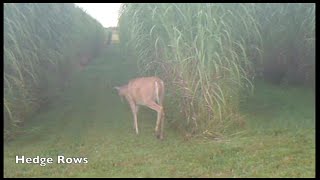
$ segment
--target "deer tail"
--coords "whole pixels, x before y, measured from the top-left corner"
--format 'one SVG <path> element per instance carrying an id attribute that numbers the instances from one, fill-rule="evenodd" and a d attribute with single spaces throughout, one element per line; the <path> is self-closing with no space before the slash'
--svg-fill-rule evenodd
<path id="1" fill-rule="evenodd" d="M 155 81 L 155 87 L 156 99 L 158 103 L 160 102 L 159 93 L 159 86 L 157 81 Z"/>

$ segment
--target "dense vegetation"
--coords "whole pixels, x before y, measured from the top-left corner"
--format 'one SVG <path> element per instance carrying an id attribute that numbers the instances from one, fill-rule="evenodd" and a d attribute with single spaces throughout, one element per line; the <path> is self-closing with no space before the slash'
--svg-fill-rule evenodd
<path id="1" fill-rule="evenodd" d="M 96 57 L 103 46 L 104 40 L 106 37 L 106 32 L 100 23 L 87 14 L 81 9 L 72 4 L 28 3 L 6 3 L 4 6 L 4 111 L 5 139 L 12 137 L 17 131 L 20 126 L 31 114 L 58 97 L 60 92 L 65 86 L 73 73 L 80 69 L 92 59 Z"/>
<path id="2" fill-rule="evenodd" d="M 169 97 L 171 105 L 167 104 L 169 114 L 176 116 L 170 119 L 172 123 L 192 133 L 197 132 L 209 133 L 215 136 L 223 134 L 233 127 L 241 125 L 244 121 L 239 115 L 239 105 L 252 91 L 254 87 L 253 80 L 256 75 L 276 83 L 293 84 L 303 84 L 314 87 L 315 51 L 315 4 L 212 4 L 208 3 L 188 4 L 173 3 L 169 4 L 133 4 L 123 4 L 119 21 L 120 41 L 123 53 L 129 57 L 138 61 L 141 74 L 156 74 L 165 80 L 170 93 Z"/>

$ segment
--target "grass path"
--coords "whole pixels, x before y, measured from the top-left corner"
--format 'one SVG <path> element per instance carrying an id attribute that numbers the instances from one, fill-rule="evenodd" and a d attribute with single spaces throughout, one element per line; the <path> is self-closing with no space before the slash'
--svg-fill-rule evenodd
<path id="1" fill-rule="evenodd" d="M 123 84 L 129 79 L 138 75 L 135 71 L 135 65 L 119 57 L 119 49 L 115 47 L 106 52 L 104 56 L 94 61 L 75 77 L 71 83 L 69 89 L 64 92 L 59 99 L 46 110 L 36 115 L 25 128 L 29 130 L 24 136 L 4 145 L 4 177 L 11 177 L 315 177 L 315 130 L 314 126 L 315 116 L 314 94 L 303 89 L 293 88 L 281 88 L 261 83 L 257 85 L 257 94 L 246 104 L 241 108 L 247 121 L 247 131 L 241 135 L 221 141 L 215 141 L 197 138 L 186 141 L 182 136 L 169 127 L 165 129 L 166 136 L 164 141 L 160 142 L 153 135 L 156 117 L 156 113 L 143 107 L 138 115 L 140 136 L 135 135 L 132 117 L 129 107 L 126 102 L 122 102 L 112 87 Z M 55 161 L 42 167 L 38 164 L 15 164 L 15 155 L 31 157 L 52 157 Z M 63 155 L 67 157 L 88 157 L 88 164 L 56 164 L 57 155 Z"/>

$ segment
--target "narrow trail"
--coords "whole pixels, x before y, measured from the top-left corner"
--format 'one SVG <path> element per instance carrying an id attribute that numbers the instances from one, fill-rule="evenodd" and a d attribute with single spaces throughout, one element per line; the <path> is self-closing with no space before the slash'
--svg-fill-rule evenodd
<path id="1" fill-rule="evenodd" d="M 137 157 L 137 155 L 127 156 L 134 150 L 144 156 L 144 152 L 139 149 L 147 146 L 152 148 L 147 152 L 155 154 L 163 144 L 175 142 L 177 139 L 159 144 L 153 133 L 156 119 L 156 113 L 146 108 L 141 108 L 138 117 L 138 121 L 140 133 L 137 137 L 133 128 L 133 121 L 131 112 L 126 102 L 121 100 L 113 87 L 127 82 L 127 80 L 138 75 L 135 69 L 136 64 L 121 58 L 119 48 L 115 45 L 111 45 L 101 57 L 93 61 L 80 72 L 74 75 L 66 91 L 61 94 L 61 98 L 57 100 L 46 109 L 33 117 L 25 128 L 29 130 L 24 135 L 9 143 L 5 147 L 6 156 L 12 158 L 7 158 L 4 162 L 13 161 L 16 155 L 22 155 L 31 157 L 44 156 L 44 157 L 62 155 L 74 157 L 86 157 L 91 160 L 90 165 L 69 166 L 65 165 L 60 166 L 50 165 L 55 168 L 40 168 L 35 165 L 33 166 L 22 164 L 18 167 L 30 169 L 24 173 L 15 176 L 42 176 L 47 177 L 56 176 L 60 177 L 67 176 L 77 176 L 77 171 L 71 170 L 74 168 L 88 168 L 88 166 L 93 166 L 88 176 L 99 176 L 100 173 L 95 171 L 101 171 L 102 177 L 107 177 L 113 173 L 105 173 L 103 166 L 112 166 L 112 159 L 120 156 Z M 7 163 L 5 169 L 10 178 L 14 173 L 15 164 Z M 102 162 L 98 169 L 94 166 Z M 67 174 L 69 168 L 71 174 Z M 174 133 L 166 131 L 167 134 Z M 86 176 L 85 172 L 82 176 Z"/>
<path id="2" fill-rule="evenodd" d="M 61 139 L 68 139 L 72 142 L 105 133 L 106 135 L 113 134 L 115 130 L 131 136 L 133 133 L 133 124 L 131 112 L 125 101 L 122 102 L 117 93 L 113 87 L 127 82 L 127 80 L 138 75 L 134 68 L 135 64 L 120 58 L 118 46 L 112 45 L 102 56 L 91 63 L 82 71 L 75 75 L 70 83 L 68 88 L 55 103 L 48 107 L 47 112 L 42 112 L 34 117 L 28 125 L 40 133 L 44 133 L 48 136 L 54 136 L 56 142 L 60 142 Z M 148 128 L 151 128 L 154 124 L 153 120 L 145 121 L 148 118 L 155 119 L 152 111 L 144 109 L 139 115 L 139 127 L 142 133 L 149 132 Z M 33 131 L 30 136 L 38 136 Z M 43 138 L 39 137 L 40 142 Z"/>

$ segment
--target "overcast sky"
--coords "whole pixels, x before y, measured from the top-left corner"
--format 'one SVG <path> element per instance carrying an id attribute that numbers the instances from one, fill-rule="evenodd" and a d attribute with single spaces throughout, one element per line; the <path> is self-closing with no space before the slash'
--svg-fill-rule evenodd
<path id="1" fill-rule="evenodd" d="M 120 5 L 123 3 L 75 3 L 75 4 L 83 9 L 94 18 L 98 20 L 104 27 L 108 27 L 113 26 L 111 27 L 117 26 L 118 20 L 118 14 L 120 7 Z"/>

